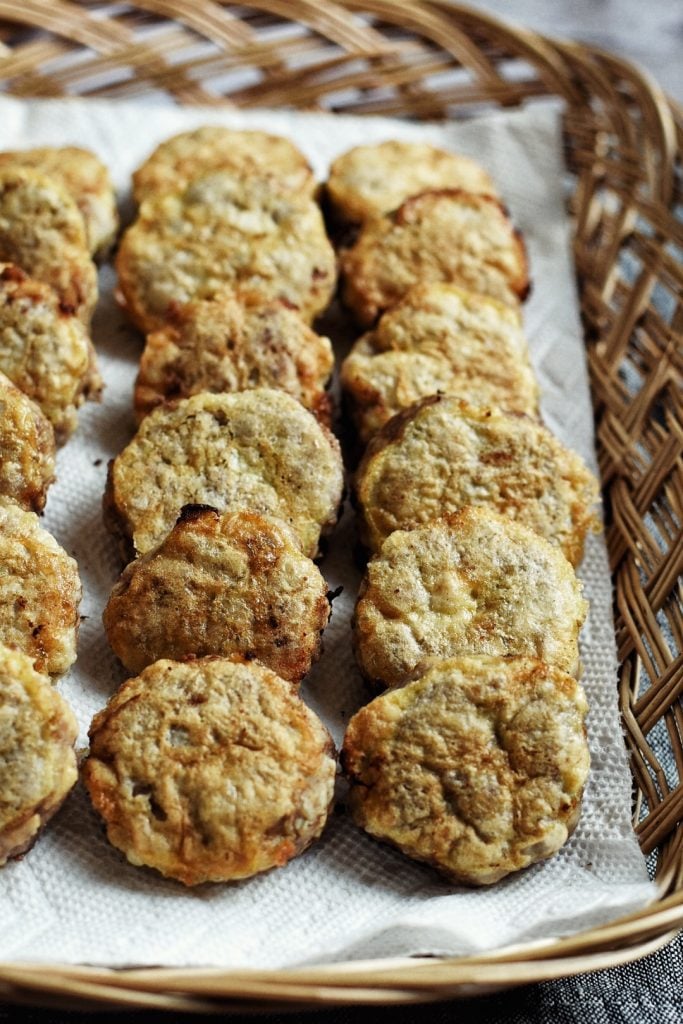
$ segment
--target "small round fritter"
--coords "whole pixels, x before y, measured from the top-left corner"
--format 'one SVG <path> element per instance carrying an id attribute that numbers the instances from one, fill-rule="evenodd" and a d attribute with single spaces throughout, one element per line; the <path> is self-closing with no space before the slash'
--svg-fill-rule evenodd
<path id="1" fill-rule="evenodd" d="M 41 829 L 58 809 L 78 778 L 74 746 L 78 732 L 77 722 L 68 704 L 54 689 L 48 677 L 37 672 L 26 655 L 0 644 L 0 867 L 9 859 L 19 856 L 31 847 Z"/>
<path id="2" fill-rule="evenodd" d="M 10 165 L 31 168 L 58 181 L 76 203 L 84 220 L 88 249 L 93 256 L 104 256 L 113 243 L 118 229 L 118 217 L 115 194 L 108 170 L 95 154 L 90 151 L 76 147 L 44 147 L 33 149 L 0 153 L 0 169 Z"/>
<path id="3" fill-rule="evenodd" d="M 455 190 L 424 192 L 408 200 L 394 213 L 367 221 L 354 246 L 342 252 L 340 262 L 343 283 L 342 298 L 362 326 L 370 327 L 380 314 L 399 300 L 417 283 L 438 282 L 452 283 L 472 291 L 490 296 L 515 307 L 529 290 L 528 268 L 524 244 L 498 201 L 492 197 Z"/>
<path id="4" fill-rule="evenodd" d="M 37 670 L 55 676 L 64 674 L 75 660 L 80 601 L 82 592 L 77 563 L 40 524 L 38 516 L 5 499 L 0 499 L 0 642 L 22 651 L 31 658 Z"/>
<path id="5" fill-rule="evenodd" d="M 123 540 L 126 555 L 131 541 L 135 552 L 141 555 L 157 547 L 170 532 L 185 504 L 206 504 L 220 511 L 246 509 L 284 519 L 298 537 L 305 555 L 316 556 L 321 531 L 327 532 L 335 525 L 343 487 L 343 470 L 338 440 L 298 402 L 283 392 L 263 388 L 229 394 L 201 394 L 178 402 L 174 407 L 161 406 L 144 419 L 135 437 L 110 465 L 105 503 L 105 517 L 109 529 Z"/>
<path id="6" fill-rule="evenodd" d="M 55 459 L 55 440 L 52 426 L 36 404 L 19 390 L 5 375 L 0 372 L 0 497 L 11 499 L 26 509 L 38 513 L 44 509 L 48 488 L 54 479 Z"/>
<path id="7" fill-rule="evenodd" d="M 211 508 L 186 505 L 175 527 L 157 550 L 130 563 L 115 586 L 102 616 L 111 648 L 133 674 L 162 657 L 180 660 L 193 656 L 237 654 L 250 660 L 255 658 L 289 682 L 300 683 L 320 651 L 320 639 L 330 613 L 326 582 L 315 564 L 302 553 L 297 539 L 282 521 L 245 510 L 221 515 Z"/>
<path id="8" fill-rule="evenodd" d="M 93 721 L 90 732 L 90 754 L 83 766 L 83 778 L 94 806 L 106 823 L 108 839 L 134 864 L 148 866 L 187 885 L 244 878 L 287 863 L 321 834 L 332 802 L 336 763 L 333 743 L 325 727 L 285 681 L 259 663 L 207 657 L 186 663 L 161 659 L 124 684 Z"/>
<path id="9" fill-rule="evenodd" d="M 329 339 L 315 334 L 294 311 L 279 303 L 245 306 L 228 293 L 214 299 L 189 303 L 171 312 L 168 326 L 148 336 L 135 387 L 134 402 L 138 421 L 164 401 L 187 397 L 202 392 L 231 392 L 257 387 L 270 387 L 288 392 L 329 425 L 332 405 L 324 389 L 333 370 L 334 358 Z"/>
<path id="10" fill-rule="evenodd" d="M 372 440 L 356 474 L 356 494 L 361 514 L 361 535 L 365 544 L 376 552 L 389 534 L 397 529 L 408 530 L 468 505 L 484 506 L 522 523 L 558 546 L 574 566 L 581 562 L 587 531 L 600 529 L 594 506 L 599 497 L 599 485 L 580 457 L 563 445 L 541 423 L 528 417 L 504 413 L 497 409 L 469 406 L 456 398 L 434 395 L 415 404 L 389 421 Z"/>
<path id="11" fill-rule="evenodd" d="M 279 300 L 296 309 L 307 323 L 326 308 L 335 290 L 336 266 L 334 253 L 325 233 L 320 210 L 311 199 L 277 193 L 262 179 L 239 179 L 227 172 L 218 172 L 191 182 L 184 191 L 143 202 L 138 219 L 123 236 L 116 263 L 122 301 L 133 322 L 146 333 L 163 328 L 172 309 L 193 299 L 209 298 L 230 290 L 246 301 L 270 302 Z"/>
<path id="12" fill-rule="evenodd" d="M 332 163 L 325 189 L 335 220 L 347 224 L 358 224 L 396 209 L 407 199 L 423 192 L 442 189 L 459 189 L 473 193 L 496 194 L 496 189 L 489 175 L 479 164 L 467 157 L 440 149 L 424 143 L 393 140 L 377 144 L 358 146 L 344 153 Z"/>
<path id="13" fill-rule="evenodd" d="M 87 325 L 97 300 L 97 272 L 88 252 L 83 219 L 73 199 L 58 181 L 30 169 L 7 166 L 0 169 L 0 261 L 17 265 L 28 275 L 52 287 L 57 294 L 62 310 L 77 314 Z"/>
<path id="14" fill-rule="evenodd" d="M 590 763 L 584 723 L 587 707 L 584 691 L 570 675 L 532 658 L 463 657 L 440 663 L 415 682 L 381 695 L 357 713 L 348 724 L 341 759 L 351 783 L 349 801 L 354 820 L 371 835 L 395 845 L 412 858 L 429 863 L 456 883 L 487 885 L 556 853 L 571 835 L 579 819 L 582 795 Z"/>
<path id="15" fill-rule="evenodd" d="M 249 178 L 257 177 L 267 179 L 273 189 L 284 193 L 312 196 L 316 187 L 312 170 L 304 156 L 288 139 L 258 131 L 235 130 L 220 126 L 204 126 L 197 129 L 176 135 L 161 143 L 133 175 L 133 192 L 137 202 L 182 189 L 194 179 L 213 171 L 231 171 L 236 177 Z"/>
<path id="16" fill-rule="evenodd" d="M 434 661 L 470 654 L 533 656 L 574 675 L 579 675 L 578 635 L 588 609 L 573 569 L 559 549 L 529 529 L 483 508 L 469 508 L 411 531 L 396 531 L 387 538 L 378 554 L 369 563 L 355 610 L 354 639 L 357 659 L 363 675 L 374 684 L 383 687 L 399 685 L 421 674 Z"/>
<path id="17" fill-rule="evenodd" d="M 538 385 L 530 365 L 528 349 L 518 310 L 490 298 L 446 284 L 435 283 L 414 286 L 396 306 L 384 313 L 375 330 L 358 339 L 341 368 L 341 381 L 363 443 L 367 442 L 393 415 L 422 398 L 438 392 L 456 395 L 475 405 L 496 405 L 507 410 L 532 415 L 538 413 Z"/>
<path id="18" fill-rule="evenodd" d="M 15 265 L 0 263 L 0 368 L 21 390 L 38 404 L 52 425 L 57 443 L 62 444 L 77 427 L 77 409 L 85 399 L 99 399 L 102 387 L 93 346 L 84 324 L 72 310 L 63 307 L 53 289 L 43 282 L 29 278 Z"/>

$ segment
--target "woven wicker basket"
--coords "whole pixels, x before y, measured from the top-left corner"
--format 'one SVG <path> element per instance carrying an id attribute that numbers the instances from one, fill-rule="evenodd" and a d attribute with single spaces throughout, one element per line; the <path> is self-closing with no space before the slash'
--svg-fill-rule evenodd
<path id="1" fill-rule="evenodd" d="M 683 923 L 683 718 L 683 613 L 679 591 L 683 560 L 683 312 L 682 229 L 674 214 L 682 198 L 680 157 L 683 139 L 683 115 L 642 72 L 614 56 L 587 46 L 544 38 L 443 0 L 262 0 L 233 7 L 218 0 L 143 0 L 112 5 L 100 0 L 23 0 L 22 4 L 0 0 L 0 77 L 6 91 L 18 96 L 131 96 L 164 91 L 180 103 L 286 106 L 420 118 L 453 118 L 550 94 L 564 99 L 567 166 L 575 228 L 575 258 L 590 367 L 615 601 L 616 634 L 620 661 L 620 701 L 631 757 L 635 792 L 634 825 L 644 853 L 655 856 L 660 899 L 651 907 L 614 923 L 538 948 L 518 947 L 473 957 L 337 964 L 302 970 L 257 972 L 189 969 L 112 970 L 56 965 L 0 964 L 0 999 L 77 1006 L 113 1006 L 221 1012 L 232 1008 L 427 1001 L 564 976 L 630 962 L 668 942 Z"/>

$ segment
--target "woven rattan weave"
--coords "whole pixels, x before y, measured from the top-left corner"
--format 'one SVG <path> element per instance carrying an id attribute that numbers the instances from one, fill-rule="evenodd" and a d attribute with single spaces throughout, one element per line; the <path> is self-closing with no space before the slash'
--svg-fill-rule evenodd
<path id="1" fill-rule="evenodd" d="M 180 103 L 286 106 L 418 118 L 454 118 L 552 95 L 564 100 L 568 193 L 575 225 L 575 259 L 591 376 L 615 600 L 621 708 L 632 759 L 635 794 L 634 824 L 644 853 L 654 855 L 661 897 L 655 905 L 616 923 L 548 945 L 458 959 L 352 963 L 285 972 L 157 969 L 114 971 L 86 967 L 0 964 L 0 998 L 51 1001 L 72 1006 L 109 1005 L 216 1012 L 236 1007 L 423 1001 L 563 976 L 632 961 L 668 941 L 683 923 L 683 612 L 680 587 L 683 567 L 683 281 L 680 216 L 683 115 L 650 78 L 621 59 L 587 46 L 544 38 L 444 0 L 351 0 L 264 0 L 232 6 L 219 0 L 143 0 L 113 4 L 95 0 L 0 0 L 0 82 L 4 91 L 22 97 L 83 96 L 129 97 L 164 92 Z"/>

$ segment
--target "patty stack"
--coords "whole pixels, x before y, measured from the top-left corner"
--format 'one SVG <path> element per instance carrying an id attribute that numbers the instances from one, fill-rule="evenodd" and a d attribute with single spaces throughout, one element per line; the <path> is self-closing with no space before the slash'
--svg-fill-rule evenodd
<path id="1" fill-rule="evenodd" d="M 311 330 L 311 321 L 327 307 L 336 285 L 336 260 L 313 196 L 315 182 L 305 158 L 288 140 L 264 134 L 208 127 L 163 142 L 133 177 L 139 215 L 122 239 L 117 259 L 121 303 L 147 338 L 133 396 L 139 431 L 110 466 L 104 516 L 128 564 L 112 593 L 103 617 L 110 644 L 125 666 L 134 673 L 93 721 L 83 776 L 94 805 L 105 821 L 109 838 L 134 864 L 144 864 L 187 884 L 243 878 L 286 862 L 320 836 L 332 801 L 336 762 L 333 744 L 324 726 L 298 696 L 298 686 L 317 656 L 330 609 L 325 581 L 313 560 L 337 519 L 344 481 L 339 445 L 329 428 L 331 409 L 326 389 L 333 366 L 331 343 Z"/>
<path id="2" fill-rule="evenodd" d="M 77 724 L 70 707 L 51 685 L 75 662 L 81 588 L 77 564 L 38 522 L 54 477 L 56 445 L 64 444 L 77 427 L 77 410 L 84 400 L 98 398 L 102 387 L 88 327 L 97 296 L 97 275 L 92 256 L 105 254 L 117 230 L 117 217 L 113 190 L 105 167 L 89 152 L 71 147 L 0 153 L 0 581 L 0 865 L 26 851 L 75 783 Z"/>
<path id="3" fill-rule="evenodd" d="M 557 852 L 576 826 L 589 762 L 584 723 L 587 707 L 579 676 L 578 636 L 587 608 L 574 570 L 582 558 L 586 533 L 596 527 L 597 484 L 582 462 L 544 427 L 538 414 L 538 393 L 522 328 L 520 304 L 530 289 L 525 249 L 486 173 L 469 160 L 421 145 L 390 142 L 353 149 L 334 162 L 325 190 L 333 221 L 346 243 L 340 258 L 343 300 L 366 333 L 355 343 L 340 372 L 348 406 L 365 450 L 353 482 L 361 538 L 371 554 L 355 611 L 354 640 L 359 669 L 373 687 L 387 690 L 350 720 L 342 752 L 354 818 L 367 832 L 432 865 L 455 882 L 484 885 Z"/>

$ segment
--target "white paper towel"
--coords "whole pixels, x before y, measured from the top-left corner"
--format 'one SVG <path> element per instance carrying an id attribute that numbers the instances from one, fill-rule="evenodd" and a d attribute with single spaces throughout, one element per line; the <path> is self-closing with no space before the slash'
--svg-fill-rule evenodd
<path id="1" fill-rule="evenodd" d="M 581 640 L 585 683 L 591 706 L 589 724 L 592 770 L 579 829 L 557 857 L 485 890 L 455 889 L 432 872 L 362 834 L 344 815 L 333 815 L 321 841 L 287 867 L 245 882 L 188 890 L 145 869 L 134 868 L 106 842 L 101 826 L 79 786 L 29 855 L 0 873 L 0 958 L 122 965 L 145 964 L 277 967 L 327 960 L 406 954 L 458 954 L 569 934 L 642 906 L 655 895 L 630 826 L 631 784 L 618 716 L 610 580 L 603 538 L 591 537 L 582 573 L 592 609 Z M 1 148 L 77 144 L 94 149 L 109 166 L 124 199 L 131 172 L 162 138 L 205 122 L 264 129 L 289 136 L 303 149 L 322 179 L 330 160 L 349 146 L 391 138 L 425 140 L 474 156 L 491 172 L 527 241 L 534 285 L 524 316 L 534 364 L 542 386 L 544 418 L 552 430 L 594 466 L 592 416 L 563 201 L 559 112 L 549 104 L 460 123 L 419 125 L 387 120 L 285 112 L 205 110 L 98 101 L 21 101 L 0 97 Z M 104 268 L 93 333 L 106 386 L 103 404 L 82 409 L 78 432 L 58 455 L 58 481 L 50 491 L 44 524 L 79 561 L 85 592 L 77 666 L 59 687 L 76 708 L 85 745 L 88 722 L 125 676 L 104 639 L 100 615 L 120 567 L 114 545 L 101 524 L 101 499 L 108 462 L 132 437 L 131 390 L 142 343 L 114 306 L 112 268 Z M 352 559 L 354 526 L 347 508 L 322 567 L 331 589 L 343 586 L 324 640 L 325 650 L 302 692 L 339 741 L 349 716 L 370 697 L 358 675 L 351 651 L 349 621 L 360 577 Z"/>

